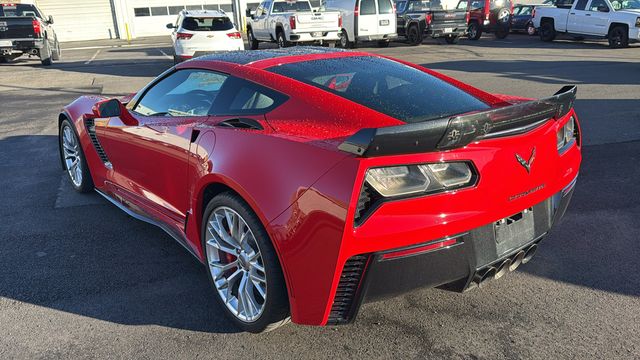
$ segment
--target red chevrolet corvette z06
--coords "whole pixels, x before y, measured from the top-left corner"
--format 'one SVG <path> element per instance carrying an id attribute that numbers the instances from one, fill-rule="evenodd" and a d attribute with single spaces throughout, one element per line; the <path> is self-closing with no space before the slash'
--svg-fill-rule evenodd
<path id="1" fill-rule="evenodd" d="M 303 48 L 215 54 L 185 62 L 164 72 L 138 93 L 119 100 L 85 95 L 64 108 L 59 117 L 61 163 L 79 192 L 96 191 L 130 215 L 161 227 L 205 265 L 217 303 L 241 329 L 253 332 L 267 331 L 287 322 L 315 325 L 342 324 L 353 320 L 361 303 L 426 286 L 461 291 L 484 285 L 487 280 L 500 277 L 530 259 L 540 241 L 564 213 L 571 197 L 581 161 L 580 130 L 573 106 L 577 88 L 568 86 L 548 98 L 537 100 L 490 94 L 416 65 L 371 54 L 323 48 Z"/>

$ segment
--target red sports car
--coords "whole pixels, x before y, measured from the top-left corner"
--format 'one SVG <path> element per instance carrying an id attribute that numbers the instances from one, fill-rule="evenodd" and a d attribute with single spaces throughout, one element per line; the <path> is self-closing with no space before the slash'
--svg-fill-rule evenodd
<path id="1" fill-rule="evenodd" d="M 416 65 L 367 53 L 305 47 L 301 48 L 215 54 L 185 62 L 164 72 L 138 93 L 119 100 L 85 95 L 64 108 L 58 119 L 61 161 L 77 191 L 95 191 L 132 216 L 161 227 L 204 264 L 219 305 L 241 329 L 253 332 L 268 331 L 289 321 L 312 325 L 343 324 L 355 319 L 360 303 L 426 286 L 463 291 L 500 277 L 531 259 L 540 241 L 564 213 L 571 197 L 581 161 L 580 128 L 573 109 L 576 87 L 566 87 L 551 97 L 535 100 L 491 94 Z"/>

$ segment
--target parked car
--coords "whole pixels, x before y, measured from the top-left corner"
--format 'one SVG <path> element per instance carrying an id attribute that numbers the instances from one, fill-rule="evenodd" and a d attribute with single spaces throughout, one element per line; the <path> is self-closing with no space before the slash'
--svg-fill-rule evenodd
<path id="1" fill-rule="evenodd" d="M 545 5 L 518 4 L 514 6 L 513 13 L 511 19 L 511 32 L 522 32 L 526 33 L 531 36 L 537 34 L 537 30 L 533 24 L 532 19 L 533 13 L 536 7 Z"/>
<path id="2" fill-rule="evenodd" d="M 324 0 L 323 5 L 327 10 L 340 11 L 342 15 L 342 22 L 339 45 L 344 48 L 355 48 L 359 42 L 375 41 L 379 47 L 387 47 L 391 40 L 397 39 L 396 18 L 392 0 Z"/>
<path id="3" fill-rule="evenodd" d="M 513 2 L 510 0 L 460 0 L 457 5 L 456 9 L 466 9 L 469 13 L 469 18 L 468 37 L 472 40 L 477 40 L 481 37 L 483 33 L 494 33 L 497 38 L 502 39 L 506 38 L 510 31 L 511 15 L 513 8 Z"/>
<path id="4" fill-rule="evenodd" d="M 231 20 L 224 11 L 214 10 L 183 10 L 178 15 L 176 22 L 167 24 L 166 27 L 173 30 L 171 35 L 174 51 L 174 64 L 191 58 L 215 51 L 225 51 L 244 50 L 244 42 L 241 34 L 235 27 Z"/>
<path id="5" fill-rule="evenodd" d="M 38 8 L 37 6 L 32 4 L 12 3 L 4 3 L 0 5 L 0 62 L 8 62 L 24 55 L 39 57 L 42 65 L 49 66 L 55 61 L 59 60 L 61 56 L 61 49 L 55 32 L 53 28 L 53 18 L 50 16 L 46 17 Z"/>
<path id="6" fill-rule="evenodd" d="M 608 39 L 609 46 L 613 48 L 627 47 L 630 42 L 640 41 L 640 0 L 576 0 L 569 10 L 565 7 L 542 7 L 536 10 L 533 20 L 534 26 L 539 29 L 541 41 L 553 41 L 558 34 L 568 34 L 574 37 L 583 38 L 587 37 Z"/>
<path id="7" fill-rule="evenodd" d="M 160 75 L 139 92 L 121 99 L 85 95 L 66 106 L 57 119 L 61 161 L 72 186 L 79 192 L 95 191 L 129 214 L 163 228 L 203 264 L 220 308 L 243 330 L 254 332 L 268 331 L 289 321 L 312 325 L 343 324 L 355 319 L 360 303 L 426 286 L 462 291 L 487 284 L 529 261 L 543 238 L 561 218 L 571 198 L 581 162 L 581 130 L 572 106 L 577 88 L 569 86 L 540 101 L 491 94 L 416 65 L 376 55 L 316 47 L 300 47 L 291 51 L 281 49 L 218 53 L 181 63 Z"/>
<path id="8" fill-rule="evenodd" d="M 308 44 L 319 43 L 334 46 L 339 39 L 341 24 L 340 12 L 334 11 L 315 12 L 312 8 L 310 2 L 305 0 L 296 1 L 272 0 L 264 0 L 254 12 L 248 7 L 247 12 L 248 16 L 247 23 L 247 37 L 251 49 L 258 49 L 260 42 L 276 42 L 278 46 L 282 48 L 295 44 L 310 43 Z"/>
<path id="9" fill-rule="evenodd" d="M 457 43 L 460 37 L 466 34 L 468 20 L 467 11 L 458 9 L 444 10 L 440 0 L 402 0 L 396 2 L 397 18 L 397 32 L 399 36 L 405 37 L 410 44 L 415 45 L 421 44 L 424 36 L 435 38 L 444 38 L 448 44 Z"/>

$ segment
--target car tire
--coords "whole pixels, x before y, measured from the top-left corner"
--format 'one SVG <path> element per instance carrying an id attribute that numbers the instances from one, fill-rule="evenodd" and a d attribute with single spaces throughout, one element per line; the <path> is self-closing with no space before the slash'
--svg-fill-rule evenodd
<path id="1" fill-rule="evenodd" d="M 554 40 L 556 36 L 556 33 L 555 28 L 553 23 L 549 21 L 542 23 L 539 30 L 539 35 L 541 40 L 545 42 L 550 42 Z"/>
<path id="2" fill-rule="evenodd" d="M 251 28 L 248 28 L 247 31 L 247 37 L 249 45 L 249 48 L 252 50 L 257 50 L 259 47 L 259 42 L 255 37 Z"/>
<path id="3" fill-rule="evenodd" d="M 214 197 L 207 205 L 202 220 L 202 244 L 206 262 L 207 275 L 213 288 L 214 296 L 228 318 L 243 331 L 258 333 L 271 331 L 289 322 L 290 312 L 285 280 L 276 252 L 266 231 L 256 214 L 242 198 L 231 192 L 224 192 Z M 235 239 L 239 236 L 238 232 L 242 233 L 241 240 Z M 244 281 L 244 291 L 239 291 Z M 235 224 L 238 228 L 229 226 L 230 223 Z M 232 280 L 231 289 L 227 288 Z M 224 241 L 220 234 L 224 232 Z M 256 318 L 249 318 L 250 314 Z M 233 233 L 232 228 L 237 232 Z"/>
<path id="4" fill-rule="evenodd" d="M 5 57 L 0 57 L 0 63 L 8 63 L 9 61 L 9 59 Z"/>
<path id="5" fill-rule="evenodd" d="M 340 38 L 338 42 L 339 47 L 347 49 L 352 49 L 355 47 L 355 43 L 349 40 L 347 32 L 343 29 L 340 33 Z"/>
<path id="6" fill-rule="evenodd" d="M 447 44 L 457 44 L 459 41 L 459 37 L 457 36 L 449 36 L 444 38 Z"/>
<path id="7" fill-rule="evenodd" d="M 276 36 L 276 42 L 279 48 L 285 48 L 290 46 L 289 42 L 287 41 L 283 31 L 279 31 Z"/>
<path id="8" fill-rule="evenodd" d="M 44 41 L 44 45 L 40 50 L 40 56 L 41 64 L 44 66 L 48 66 L 52 65 L 53 62 L 52 57 L 52 52 L 51 48 L 48 43 L 48 41 L 45 37 Z"/>
<path id="9" fill-rule="evenodd" d="M 477 22 L 473 22 L 469 24 L 468 31 L 468 38 L 471 40 L 479 40 L 482 35 L 482 30 Z"/>
<path id="10" fill-rule="evenodd" d="M 621 26 L 614 26 L 610 31 L 608 35 L 608 42 L 610 48 L 626 48 L 629 44 L 628 31 L 625 27 Z"/>
<path id="11" fill-rule="evenodd" d="M 419 45 L 422 43 L 423 39 L 422 35 L 419 29 L 418 25 L 411 25 L 408 30 L 407 33 L 407 40 L 410 45 L 415 46 Z"/>
<path id="12" fill-rule="evenodd" d="M 502 28 L 504 29 L 499 29 L 495 31 L 495 34 L 494 34 L 497 39 L 506 39 L 509 34 L 509 29 L 507 28 Z"/>
<path id="13" fill-rule="evenodd" d="M 56 61 L 60 60 L 61 56 L 61 50 L 60 45 L 57 39 L 56 39 L 55 43 L 55 47 L 52 52 L 52 58 L 55 62 Z"/>
<path id="14" fill-rule="evenodd" d="M 390 41 L 388 40 L 381 40 L 377 42 L 377 47 L 381 48 L 385 48 L 389 47 Z"/>
<path id="15" fill-rule="evenodd" d="M 533 23 L 529 22 L 526 26 L 526 31 L 529 36 L 533 36 L 536 34 L 537 30 L 534 26 Z"/>
<path id="16" fill-rule="evenodd" d="M 59 129 L 59 150 L 63 167 L 69 177 L 71 184 L 76 191 L 82 193 L 88 193 L 94 189 L 94 185 L 81 144 L 73 126 L 68 119 L 64 119 L 61 123 Z"/>

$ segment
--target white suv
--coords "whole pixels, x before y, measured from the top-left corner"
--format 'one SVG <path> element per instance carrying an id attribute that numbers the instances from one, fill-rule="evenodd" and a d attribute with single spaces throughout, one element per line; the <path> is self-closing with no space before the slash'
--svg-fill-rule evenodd
<path id="1" fill-rule="evenodd" d="M 211 52 L 218 51 L 225 51 L 244 50 L 244 43 L 241 34 L 235 27 L 230 19 L 223 11 L 211 10 L 198 10 L 194 11 L 186 10 L 180 12 L 175 24 L 167 24 L 167 28 L 174 30 L 171 35 L 174 48 L 174 62 L 178 63 L 185 60 Z"/>

